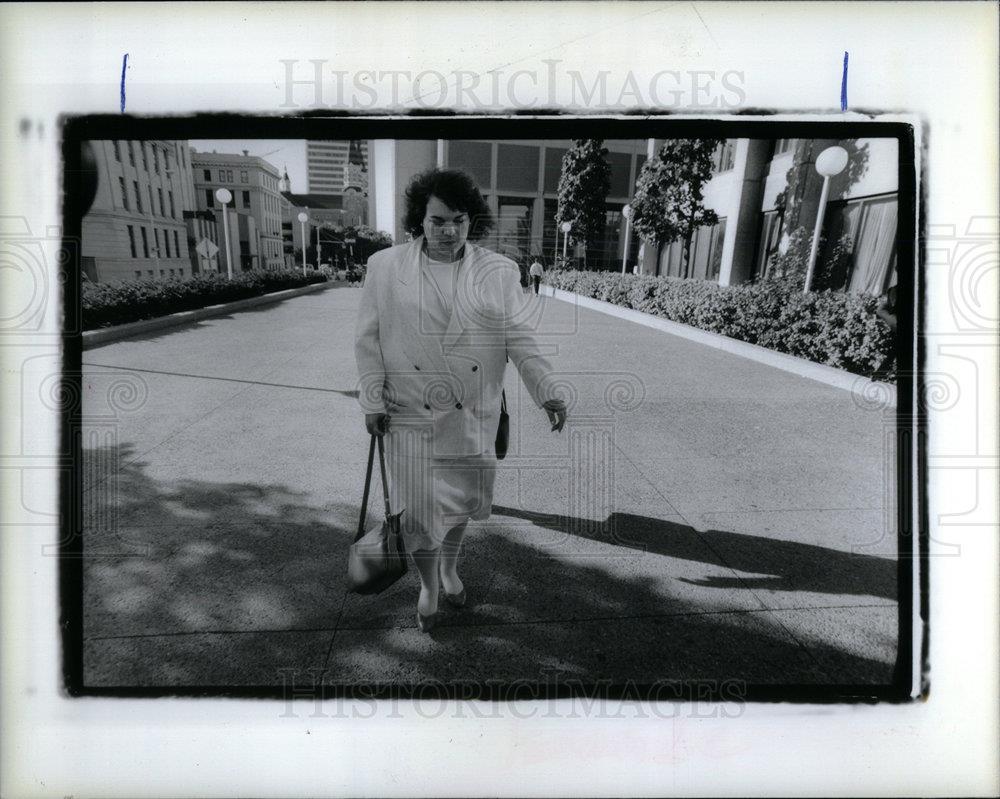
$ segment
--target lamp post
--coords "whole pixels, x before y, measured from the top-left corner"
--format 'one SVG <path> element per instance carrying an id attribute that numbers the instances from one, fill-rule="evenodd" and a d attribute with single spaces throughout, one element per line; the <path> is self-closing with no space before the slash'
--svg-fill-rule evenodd
<path id="1" fill-rule="evenodd" d="M 307 242 L 305 229 L 305 225 L 309 218 L 305 212 L 300 212 L 297 217 L 300 224 L 302 244 L 302 261 L 303 275 L 307 276 L 306 261 L 306 256 Z"/>
<path id="2" fill-rule="evenodd" d="M 813 276 L 822 226 L 828 195 L 830 178 L 840 173 L 847 166 L 848 154 L 844 148 L 837 146 L 833 146 L 823 150 L 816 159 L 815 167 L 817 172 L 824 177 L 811 246 L 803 292 L 809 292 Z"/>
<path id="3" fill-rule="evenodd" d="M 632 208 L 630 204 L 626 204 L 621 211 L 626 220 L 626 227 L 623 253 L 622 264 L 622 275 L 626 274 L 627 262 L 630 243 Z"/>
<path id="4" fill-rule="evenodd" d="M 562 223 L 560 227 L 563 233 L 563 265 L 565 266 L 567 255 L 568 234 L 572 228 L 572 224 L 568 221 Z"/>
<path id="5" fill-rule="evenodd" d="M 228 223 L 228 212 L 227 205 L 233 198 L 231 192 L 225 188 L 218 188 L 215 193 L 215 197 L 222 205 L 222 209 L 224 228 L 224 241 L 226 254 L 227 274 L 227 279 L 232 280 L 233 275 L 232 270 L 231 256 L 230 237 Z"/>

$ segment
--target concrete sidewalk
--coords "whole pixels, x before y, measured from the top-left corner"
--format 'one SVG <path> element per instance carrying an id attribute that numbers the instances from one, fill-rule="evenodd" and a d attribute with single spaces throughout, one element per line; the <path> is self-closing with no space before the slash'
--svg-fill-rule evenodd
<path id="1" fill-rule="evenodd" d="M 510 369 L 506 389 L 512 416 L 511 452 L 499 468 L 493 517 L 470 528 L 462 572 L 472 607 L 446 611 L 434 634 L 422 635 L 413 623 L 418 581 L 414 571 L 381 597 L 357 597 L 344 591 L 345 557 L 357 523 L 368 443 L 354 391 L 353 326 L 360 290 L 311 294 L 274 305 L 90 349 L 84 355 L 84 417 L 90 420 L 85 469 L 85 684 L 92 686 L 283 685 L 292 669 L 306 682 L 309 668 L 331 683 L 475 680 L 743 680 L 754 683 L 885 683 L 890 680 L 897 640 L 895 533 L 891 510 L 891 417 L 860 407 L 849 393 L 651 329 L 546 298 L 537 300 L 539 327 L 570 397 L 570 421 L 561 435 L 554 434 Z M 113 400 L 124 380 L 136 391 L 126 408 Z M 381 514 L 374 491 L 372 521 Z"/>

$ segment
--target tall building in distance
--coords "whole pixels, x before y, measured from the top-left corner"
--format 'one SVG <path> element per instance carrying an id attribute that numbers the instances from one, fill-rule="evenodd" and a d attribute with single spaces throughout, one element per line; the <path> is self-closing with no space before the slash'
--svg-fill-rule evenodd
<path id="1" fill-rule="evenodd" d="M 349 190 L 356 190 L 363 196 L 367 195 L 368 183 L 367 143 L 359 140 L 350 140 L 348 159 L 345 176 L 344 188 L 345 192 Z"/>
<path id="2" fill-rule="evenodd" d="M 345 223 L 355 227 L 366 224 L 368 220 L 367 214 L 368 176 L 367 159 L 362 146 L 366 144 L 357 140 L 352 140 L 349 147 L 348 162 L 345 170 L 344 193 L 344 199 L 343 203 Z"/>
<path id="3" fill-rule="evenodd" d="M 192 270 L 185 214 L 193 210 L 195 199 L 191 173 L 190 152 L 186 141 L 147 140 L 100 140 L 89 142 L 97 164 L 98 188 L 92 205 L 82 222 L 82 253 L 84 274 L 94 282 L 117 282 L 127 280 L 190 277 Z"/>
<path id="4" fill-rule="evenodd" d="M 368 156 L 368 141 L 360 140 L 316 141 L 309 140 L 307 144 L 307 190 L 309 194 L 332 195 L 343 196 L 348 186 L 357 186 L 363 195 L 367 193 Z"/>

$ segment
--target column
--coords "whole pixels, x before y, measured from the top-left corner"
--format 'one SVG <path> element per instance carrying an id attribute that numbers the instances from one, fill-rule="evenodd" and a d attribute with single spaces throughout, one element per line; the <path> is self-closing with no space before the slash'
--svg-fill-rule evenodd
<path id="1" fill-rule="evenodd" d="M 396 176 L 395 172 L 396 150 L 396 142 L 388 139 L 370 140 L 369 151 L 372 155 L 370 159 L 370 173 L 369 190 L 370 218 L 375 229 L 392 233 L 397 244 L 401 240 L 396 237 L 397 216 L 396 211 Z"/>
<path id="2" fill-rule="evenodd" d="M 752 272 L 761 220 L 761 209 L 770 156 L 771 139 L 738 139 L 734 159 L 734 197 L 727 213 L 727 222 L 718 285 L 726 286 L 739 284 L 748 280 Z"/>

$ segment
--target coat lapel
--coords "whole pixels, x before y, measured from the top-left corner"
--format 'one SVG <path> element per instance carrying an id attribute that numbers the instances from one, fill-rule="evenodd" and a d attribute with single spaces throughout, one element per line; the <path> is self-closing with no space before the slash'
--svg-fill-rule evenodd
<path id="1" fill-rule="evenodd" d="M 397 277 L 400 282 L 406 285 L 416 286 L 418 282 L 417 278 L 419 275 L 419 259 L 424 239 L 425 237 L 421 236 L 414 239 L 409 245 L 397 268 Z"/>
<path id="2" fill-rule="evenodd" d="M 396 310 L 400 315 L 405 332 L 402 344 L 405 351 L 409 351 L 411 343 L 422 342 L 420 319 L 420 301 L 419 297 L 420 287 L 419 275 L 421 247 L 423 242 L 423 237 L 417 237 L 406 249 L 397 265 L 397 277 L 399 284 L 396 293 L 397 297 Z"/>

